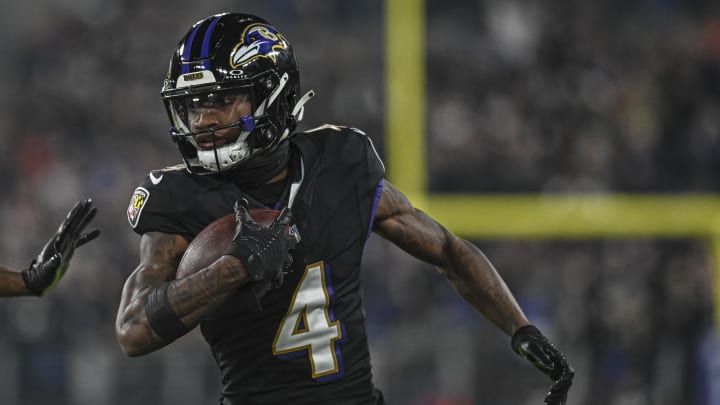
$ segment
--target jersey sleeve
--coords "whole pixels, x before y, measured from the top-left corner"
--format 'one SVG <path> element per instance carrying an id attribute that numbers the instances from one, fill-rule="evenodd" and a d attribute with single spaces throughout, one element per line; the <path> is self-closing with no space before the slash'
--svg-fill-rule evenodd
<path id="1" fill-rule="evenodd" d="M 385 175 L 385 167 L 374 146 L 371 139 L 365 135 L 365 140 L 367 144 L 366 149 L 366 183 L 360 185 L 361 207 L 364 215 L 368 206 L 370 209 L 364 222 L 367 226 L 366 234 L 366 238 L 370 236 L 376 212 L 382 192 L 383 182 Z"/>
<path id="2" fill-rule="evenodd" d="M 347 139 L 346 152 L 345 156 L 351 157 L 352 160 L 356 160 L 355 166 L 359 169 L 357 172 L 357 189 L 361 219 L 366 237 L 370 235 L 375 214 L 382 190 L 385 173 L 385 168 L 384 164 L 376 150 L 372 141 L 364 132 L 354 128 L 348 128 L 346 133 Z"/>
<path id="3" fill-rule="evenodd" d="M 140 235 L 150 232 L 161 232 L 171 234 L 187 235 L 191 233 L 183 226 L 183 222 L 178 220 L 178 208 L 173 198 L 167 181 L 156 183 L 157 176 L 154 172 L 150 172 L 135 190 L 132 195 L 126 212 L 128 221 L 134 232 Z"/>
<path id="4" fill-rule="evenodd" d="M 372 191 L 375 191 L 376 187 L 381 183 L 385 176 L 385 168 L 384 164 L 376 150 L 372 141 L 369 137 L 365 136 L 364 138 L 367 144 L 366 149 L 367 182 L 366 187 Z"/>

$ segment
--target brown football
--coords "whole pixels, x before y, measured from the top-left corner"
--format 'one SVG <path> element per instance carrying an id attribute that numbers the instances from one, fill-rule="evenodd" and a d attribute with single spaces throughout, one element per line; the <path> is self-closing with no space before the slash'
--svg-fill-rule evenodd
<path id="1" fill-rule="evenodd" d="M 192 241 L 185 252 L 178 267 L 176 275 L 177 279 L 187 277 L 208 266 L 214 262 L 227 252 L 234 235 L 236 227 L 235 213 L 231 213 L 216 220 L 204 228 Z M 270 226 L 280 213 L 279 211 L 267 209 L 250 209 L 249 212 L 252 218 L 259 224 L 263 226 Z"/>

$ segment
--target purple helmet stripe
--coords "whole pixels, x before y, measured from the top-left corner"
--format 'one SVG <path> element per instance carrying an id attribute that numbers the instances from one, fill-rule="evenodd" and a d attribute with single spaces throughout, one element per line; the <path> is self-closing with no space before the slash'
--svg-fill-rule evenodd
<path id="1" fill-rule="evenodd" d="M 215 26 L 219 20 L 221 16 L 216 16 L 211 22 L 208 28 L 205 32 L 203 39 L 200 58 L 204 59 L 208 58 L 209 54 L 210 42 L 213 30 L 214 30 Z M 203 67 L 208 70 L 210 69 L 210 63 L 208 59 L 203 62 Z"/>
<path id="2" fill-rule="evenodd" d="M 196 34 L 200 28 L 204 24 L 198 23 L 191 33 L 187 41 L 184 45 L 183 57 L 181 61 L 182 64 L 182 74 L 189 73 L 190 65 L 187 63 L 182 63 L 182 62 L 186 62 L 190 60 L 190 55 L 192 47 L 193 42 Z"/>

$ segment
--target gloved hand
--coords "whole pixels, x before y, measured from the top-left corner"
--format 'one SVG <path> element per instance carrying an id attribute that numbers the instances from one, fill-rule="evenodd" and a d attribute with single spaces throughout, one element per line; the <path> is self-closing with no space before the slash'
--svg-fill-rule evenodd
<path id="1" fill-rule="evenodd" d="M 99 236 L 100 231 L 96 229 L 86 233 L 82 233 L 84 229 L 96 215 L 97 209 L 93 207 L 91 198 L 86 198 L 76 203 L 59 227 L 56 233 L 45 245 L 38 256 L 31 263 L 28 269 L 22 272 L 22 276 L 28 291 L 34 295 L 39 296 L 56 285 L 66 272 L 75 249 Z"/>
<path id="2" fill-rule="evenodd" d="M 533 365 L 552 379 L 553 383 L 545 398 L 545 405 L 565 405 L 567 401 L 567 395 L 572 383 L 575 373 L 572 367 L 568 363 L 564 355 L 553 345 L 548 340 L 534 325 L 527 325 L 517 330 L 512 338 L 511 345 L 513 350 L 522 357 L 526 358 Z"/>
<path id="3" fill-rule="evenodd" d="M 299 234 L 295 232 L 288 232 L 291 220 L 291 212 L 288 208 L 284 208 L 270 227 L 264 227 L 256 223 L 249 214 L 247 200 L 243 199 L 235 203 L 236 219 L 236 233 L 226 254 L 236 257 L 241 261 L 249 276 L 251 282 L 266 280 L 272 281 L 277 288 L 282 285 L 284 272 L 292 261 L 292 257 L 289 253 L 299 241 Z"/>

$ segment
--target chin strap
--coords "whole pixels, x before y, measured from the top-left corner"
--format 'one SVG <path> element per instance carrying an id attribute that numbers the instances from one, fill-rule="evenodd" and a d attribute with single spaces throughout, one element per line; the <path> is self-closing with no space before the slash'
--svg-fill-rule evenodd
<path id="1" fill-rule="evenodd" d="M 301 121 L 303 119 L 304 109 L 304 105 L 313 98 L 314 98 L 316 94 L 314 90 L 309 90 L 300 98 L 291 112 L 290 117 L 293 117 L 296 123 Z M 290 129 L 286 128 L 281 136 L 280 140 L 287 138 L 289 134 L 289 130 Z"/>

